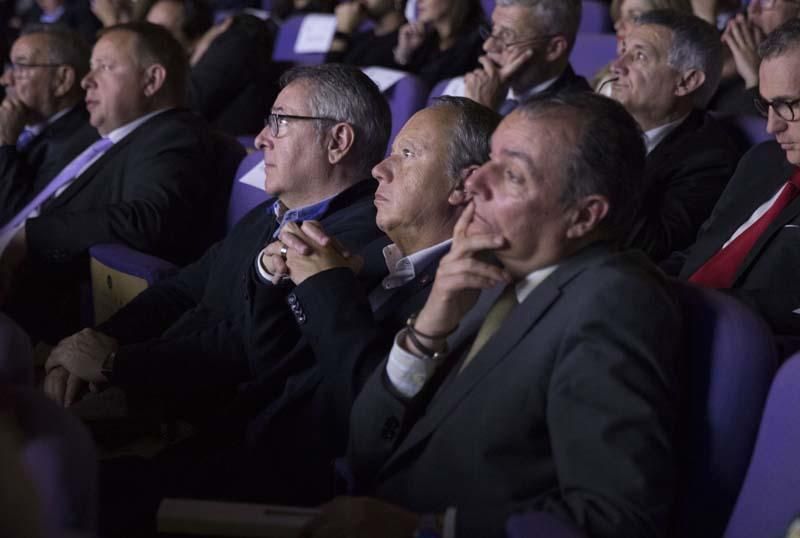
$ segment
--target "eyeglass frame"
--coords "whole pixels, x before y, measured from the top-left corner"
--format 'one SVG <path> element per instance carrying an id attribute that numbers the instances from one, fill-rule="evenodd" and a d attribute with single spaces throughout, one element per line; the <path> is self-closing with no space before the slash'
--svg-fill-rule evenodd
<path id="1" fill-rule="evenodd" d="M 53 68 L 60 67 L 67 64 L 61 63 L 31 63 L 15 62 L 7 62 L 4 66 L 4 70 L 10 70 L 15 76 L 19 76 L 17 74 L 31 69 L 38 68 Z"/>
<path id="2" fill-rule="evenodd" d="M 270 132 L 273 137 L 279 136 L 280 128 L 280 120 L 283 119 L 302 120 L 311 121 L 322 121 L 339 122 L 342 121 L 334 118 L 326 117 L 307 116 L 275 113 L 269 113 L 264 119 L 264 126 L 270 128 Z"/>
<path id="3" fill-rule="evenodd" d="M 754 106 L 759 114 L 767 119 L 769 115 L 769 109 L 771 108 L 780 119 L 789 122 L 794 122 L 800 120 L 800 114 L 795 114 L 795 109 L 800 102 L 800 98 L 789 100 L 780 99 L 768 100 L 760 96 L 753 98 Z M 792 118 L 786 118 L 779 110 L 781 105 L 787 107 Z M 775 104 L 779 105 L 777 108 Z"/>
<path id="4" fill-rule="evenodd" d="M 479 34 L 485 43 L 490 38 L 497 42 L 501 47 L 504 50 L 526 43 L 534 43 L 538 41 L 549 40 L 562 34 L 557 33 L 553 34 L 546 34 L 520 39 L 516 41 L 508 42 L 503 41 L 496 35 L 491 27 L 484 25 L 479 28 Z"/>

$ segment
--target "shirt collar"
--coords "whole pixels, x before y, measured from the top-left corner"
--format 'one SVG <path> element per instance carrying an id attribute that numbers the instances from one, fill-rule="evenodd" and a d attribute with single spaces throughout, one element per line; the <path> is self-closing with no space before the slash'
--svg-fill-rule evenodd
<path id="1" fill-rule="evenodd" d="M 553 85 L 558 79 L 558 77 L 554 77 L 536 85 L 522 93 L 518 94 L 512 89 L 508 89 L 507 99 L 514 100 L 520 102 L 530 97 L 543 92 Z"/>
<path id="2" fill-rule="evenodd" d="M 382 287 L 387 290 L 399 287 L 413 280 L 419 272 L 425 269 L 434 260 L 441 257 L 450 247 L 453 239 L 449 239 L 440 243 L 405 256 L 394 243 L 383 248 L 383 254 L 389 274 L 382 280 Z"/>
<path id="3" fill-rule="evenodd" d="M 687 115 L 677 120 L 654 128 L 649 130 L 644 133 L 646 148 L 648 154 L 656 148 L 658 144 L 662 141 L 683 122 L 687 119 L 689 115 Z"/>
<path id="4" fill-rule="evenodd" d="M 326 214 L 331 203 L 338 194 L 318 202 L 298 208 L 288 209 L 278 198 L 272 205 L 270 209 L 279 223 L 278 227 L 272 237 L 277 237 L 286 222 L 301 222 L 307 220 L 319 220 Z"/>
<path id="5" fill-rule="evenodd" d="M 65 11 L 65 5 L 61 5 L 48 12 L 42 12 L 39 22 L 44 23 L 55 23 L 64 15 Z"/>
<path id="6" fill-rule="evenodd" d="M 528 274 L 524 279 L 519 281 L 515 284 L 517 299 L 520 304 L 534 291 L 534 289 L 558 268 L 558 265 L 552 265 L 538 269 Z"/>
<path id="7" fill-rule="evenodd" d="M 136 119 L 108 133 L 105 137 L 111 140 L 115 144 L 122 140 L 138 127 L 153 117 L 164 112 L 169 109 L 164 108 L 147 114 Z"/>

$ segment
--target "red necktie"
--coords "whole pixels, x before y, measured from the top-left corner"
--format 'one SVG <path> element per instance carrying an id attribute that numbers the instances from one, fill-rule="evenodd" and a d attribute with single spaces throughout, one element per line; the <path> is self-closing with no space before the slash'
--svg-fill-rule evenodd
<path id="1" fill-rule="evenodd" d="M 764 232 L 777 217 L 800 193 L 800 170 L 796 170 L 770 208 L 757 220 L 734 240 L 718 252 L 689 277 L 689 281 L 702 286 L 719 289 L 732 287 L 737 271 L 750 251 Z"/>

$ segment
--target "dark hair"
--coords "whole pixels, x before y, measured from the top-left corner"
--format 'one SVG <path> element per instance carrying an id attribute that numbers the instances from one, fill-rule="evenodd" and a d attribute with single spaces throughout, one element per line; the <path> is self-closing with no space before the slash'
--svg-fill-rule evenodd
<path id="1" fill-rule="evenodd" d="M 91 50 L 88 44 L 80 34 L 63 26 L 48 24 L 30 24 L 23 29 L 20 36 L 35 35 L 44 35 L 47 41 L 46 50 L 48 62 L 66 65 L 74 68 L 78 87 L 84 75 L 88 72 Z"/>
<path id="2" fill-rule="evenodd" d="M 554 112 L 567 122 L 574 118 L 578 132 L 578 142 L 574 147 L 568 148 L 564 157 L 564 166 L 562 200 L 564 207 L 569 207 L 582 198 L 594 194 L 604 195 L 609 200 L 609 210 L 604 220 L 605 228 L 616 238 L 621 237 L 630 227 L 638 212 L 644 189 L 643 176 L 646 155 L 642 131 L 637 123 L 621 104 L 604 96 L 587 92 L 566 92 L 558 95 L 547 92 L 523 103 L 517 110 L 531 118 Z"/>
<path id="3" fill-rule="evenodd" d="M 447 164 L 448 174 L 454 182 L 450 187 L 456 187 L 460 181 L 461 171 L 472 165 L 481 165 L 489 160 L 490 146 L 490 138 L 502 118 L 500 114 L 468 98 L 449 96 L 442 96 L 435 99 L 429 108 L 451 110 L 456 116 L 455 124 L 451 130 L 452 136 L 448 147 Z"/>
<path id="4" fill-rule="evenodd" d="M 668 55 L 668 64 L 680 72 L 692 69 L 696 69 L 705 73 L 705 81 L 694 93 L 695 105 L 704 109 L 715 93 L 721 77 L 722 65 L 722 48 L 718 31 L 712 25 L 696 16 L 671 10 L 654 10 L 642 14 L 636 21 L 637 25 L 654 25 L 663 27 L 671 31 L 672 37 Z"/>
<path id="5" fill-rule="evenodd" d="M 771 32 L 759 46 L 759 54 L 762 60 L 770 59 L 784 54 L 787 52 L 800 46 L 800 19 L 794 18 L 787 21 Z"/>
<path id="6" fill-rule="evenodd" d="M 141 7 L 136 9 L 141 13 L 140 19 L 144 20 L 152 8 L 157 4 L 161 2 L 172 2 L 182 6 L 183 10 L 183 18 L 180 29 L 186 38 L 193 41 L 201 37 L 214 24 L 214 17 L 211 5 L 205 0 L 141 0 Z"/>
<path id="7" fill-rule="evenodd" d="M 185 51 L 178 41 L 174 38 L 168 30 L 162 26 L 143 21 L 120 24 L 106 28 L 99 33 L 101 37 L 113 32 L 126 31 L 135 34 L 135 56 L 141 67 L 147 67 L 154 64 L 161 64 L 166 69 L 166 76 L 162 90 L 174 105 L 181 105 L 185 103 L 188 84 L 189 66 Z"/>
<path id="8" fill-rule="evenodd" d="M 306 86 L 310 93 L 310 103 L 311 113 L 315 116 L 335 119 L 350 124 L 355 132 L 355 141 L 350 154 L 356 168 L 365 176 L 369 174 L 373 166 L 379 162 L 385 155 L 391 128 L 391 114 L 387 101 L 373 81 L 359 69 L 352 66 L 337 64 L 322 64 L 322 65 L 294 67 L 282 75 L 280 82 L 281 89 L 295 82 L 307 82 Z M 326 125 L 325 121 L 317 121 L 316 126 L 318 134 L 324 133 Z"/>

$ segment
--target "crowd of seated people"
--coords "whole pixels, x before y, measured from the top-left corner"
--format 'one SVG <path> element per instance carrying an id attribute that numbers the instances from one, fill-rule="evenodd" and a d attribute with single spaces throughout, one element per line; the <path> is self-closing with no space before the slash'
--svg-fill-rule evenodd
<path id="1" fill-rule="evenodd" d="M 686 484 L 689 396 L 697 389 L 686 360 L 696 330 L 689 325 L 681 292 L 687 285 L 720 291 L 762 320 L 783 359 L 800 348 L 800 249 L 800 7 L 792 1 L 615 0 L 608 7 L 616 38 L 616 57 L 596 73 L 576 73 L 570 60 L 580 37 L 584 0 L 496 0 L 488 13 L 480 0 L 379 0 L 212 3 L 202 0 L 115 1 L 43 0 L 2 20 L 10 35 L 0 108 L 0 336 L 7 326 L 24 358 L 23 378 L 0 368 L 0 464 L 20 482 L 19 520 L 0 521 L 0 529 L 29 525 L 53 498 L 38 498 L 13 454 L 19 450 L 10 387 L 32 384 L 61 419 L 109 393 L 122 395 L 127 423 L 181 424 L 182 436 L 166 436 L 155 451 L 99 460 L 98 491 L 86 486 L 79 525 L 77 503 L 29 528 L 36 536 L 71 528 L 99 536 L 152 536 L 165 497 L 322 507 L 301 531 L 307 537 L 500 537 L 514 512 L 543 512 L 591 537 L 674 537 Z M 177 268 L 98 324 L 88 313 L 91 247 L 110 243 L 168 261 Z M 335 29 L 319 65 L 287 65 L 271 60 L 276 37 L 287 18 L 324 12 Z M 418 78 L 432 93 L 427 105 L 398 118 L 386 90 L 363 68 L 378 66 Z M 231 183 L 252 176 L 268 197 L 224 231 Z M 759 113 L 772 140 L 744 149 L 725 114 Z M 249 150 L 260 157 L 256 169 L 234 172 Z M 90 423 L 101 449 L 108 439 Z M 12 503 L 4 484 L 0 507 Z M 235 138 L 256 136 L 248 148 Z"/>

